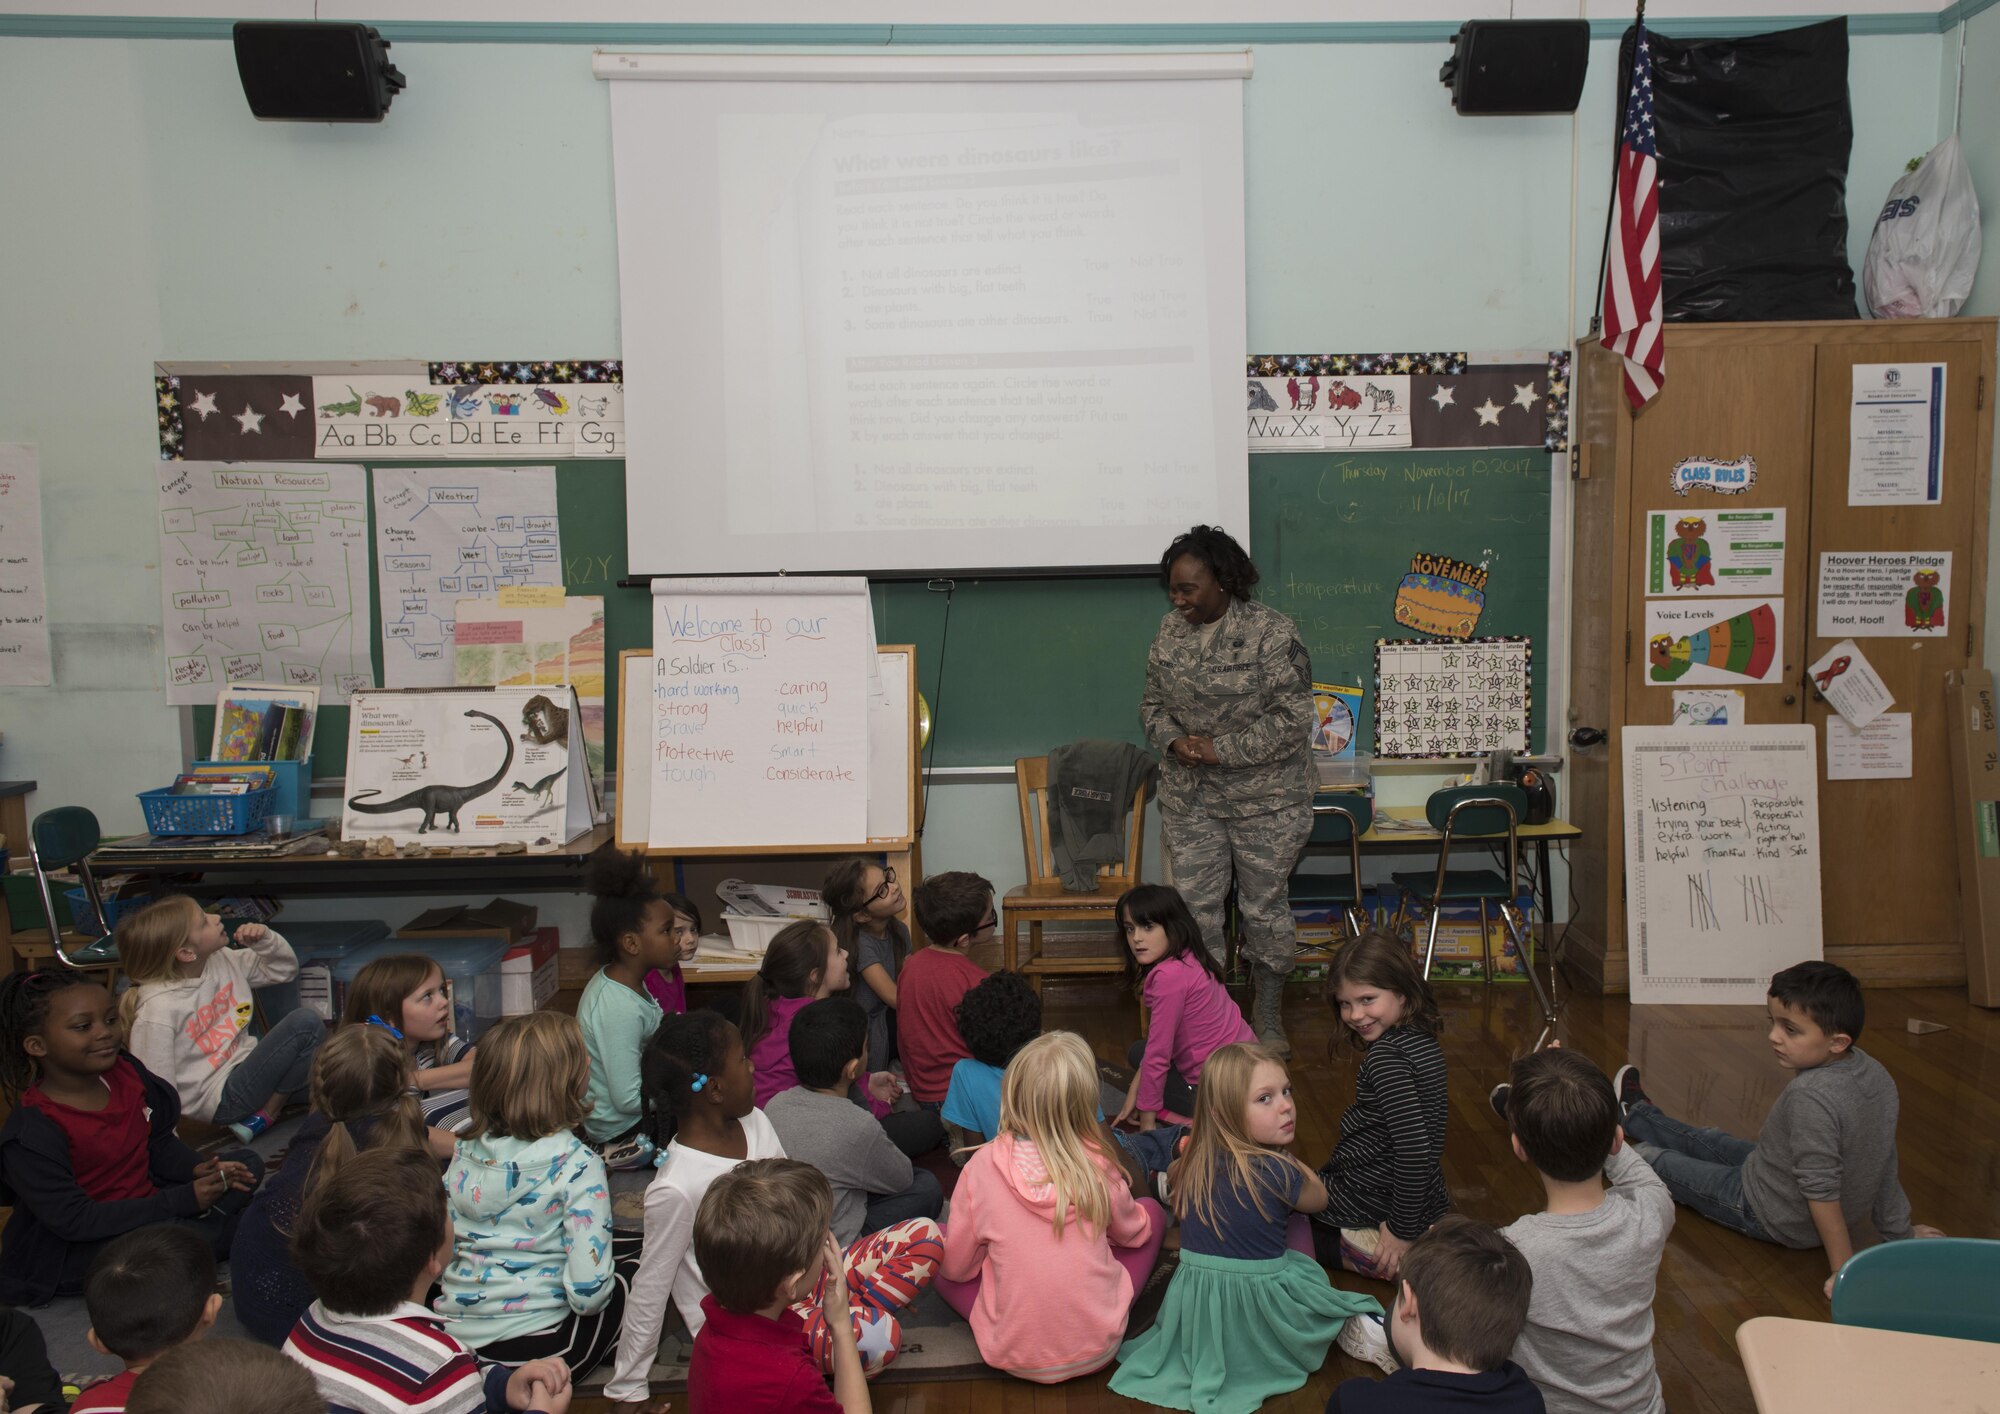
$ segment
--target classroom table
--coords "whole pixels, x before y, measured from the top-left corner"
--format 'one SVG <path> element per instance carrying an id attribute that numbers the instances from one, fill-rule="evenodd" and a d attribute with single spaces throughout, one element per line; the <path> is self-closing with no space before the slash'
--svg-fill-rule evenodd
<path id="1" fill-rule="evenodd" d="M 251 893 L 284 896 L 379 896 L 484 892 L 581 892 L 588 857 L 611 837 L 611 827 L 599 826 L 552 850 L 501 854 L 490 848 L 466 855 L 391 857 L 345 857 L 335 853 L 249 857 L 218 857 L 195 850 L 183 855 L 134 859 L 101 850 L 90 856 L 89 865 L 100 881 L 117 874 L 174 879 L 174 889 L 202 899 Z M 458 845 L 455 835 L 436 836 L 441 847 Z"/>
<path id="2" fill-rule="evenodd" d="M 1442 834 L 1428 825 L 1424 805 L 1380 807 L 1375 813 L 1376 823 L 1360 837 L 1360 845 L 1363 853 L 1435 853 L 1442 841 Z M 1573 841 L 1583 836 L 1581 828 L 1566 820 L 1552 819 L 1547 822 L 1517 826 L 1517 841 L 1535 849 L 1541 908 L 1544 958 L 1553 957 L 1554 933 L 1554 904 L 1549 845 Z M 1483 853 L 1492 836 L 1455 839 L 1454 854 L 1461 850 Z M 1384 818 L 1418 828 L 1381 829 L 1379 824 Z M 1323 846 L 1336 851 L 1345 846 Z"/>
<path id="3" fill-rule="evenodd" d="M 1920 1407 L 1928 1414 L 1973 1414 L 2000 1406 L 2000 1344 L 1764 1315 L 1739 1326 L 1736 1341 L 1759 1414 L 1834 1414 L 1847 1410 L 1868 1412 Z"/>

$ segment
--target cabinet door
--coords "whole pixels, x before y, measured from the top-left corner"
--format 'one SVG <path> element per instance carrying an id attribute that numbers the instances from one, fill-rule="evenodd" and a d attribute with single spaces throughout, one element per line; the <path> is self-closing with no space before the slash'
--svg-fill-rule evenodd
<path id="1" fill-rule="evenodd" d="M 1635 580 L 1628 615 L 1626 722 L 1645 726 L 1672 722 L 1675 689 L 1697 686 L 1741 689 L 1749 724 L 1795 723 L 1803 719 L 1797 673 L 1803 662 L 1805 555 L 1811 499 L 1814 349 L 1809 337 L 1794 329 L 1741 326 L 1668 330 L 1664 392 L 1634 419 L 1627 565 Z M 1652 512 L 1669 512 L 1668 537 L 1683 516 L 1702 523 L 1690 543 L 1719 544 L 1725 513 L 1783 508 L 1787 543 L 1780 593 L 1766 583 L 1735 594 L 1728 573 L 1713 573 L 1679 589 L 1667 575 L 1656 594 L 1650 570 Z M 1690 458 L 1732 461 L 1748 457 L 1755 462 L 1755 483 L 1738 495 L 1698 489 L 1681 496 L 1671 490 L 1675 465 Z M 1778 655 L 1761 682 L 1734 670 L 1744 665 L 1741 648 L 1776 625 Z M 1648 605 L 1671 606 L 1678 621 L 1664 641 Z M 1733 604 L 1705 613 L 1702 601 Z"/>
<path id="2" fill-rule="evenodd" d="M 1818 353 L 1811 594 L 1817 603 L 1822 552 L 1945 551 L 1953 557 L 1941 629 L 1909 629 L 1900 610 L 1892 616 L 1893 636 L 1857 637 L 1856 644 L 1895 697 L 1891 712 L 1912 714 L 1913 779 L 1827 780 L 1827 732 L 1832 710 L 1803 679 L 1803 669 L 1849 633 L 1820 636 L 1811 620 L 1799 661 L 1810 721 L 1820 728 L 1820 815 L 1827 956 L 1871 977 L 1917 979 L 1962 975 L 1956 855 L 1944 710 L 1944 674 L 1970 661 L 1975 618 L 1982 619 L 1990 414 L 1977 409 L 1991 342 L 1990 323 L 1974 338 L 1915 342 L 1922 324 L 1913 320 L 1899 338 L 1857 327 L 1852 342 L 1829 335 Z M 1934 505 L 1850 505 L 1850 413 L 1856 364 L 1944 364 L 1945 370 L 1941 503 Z"/>

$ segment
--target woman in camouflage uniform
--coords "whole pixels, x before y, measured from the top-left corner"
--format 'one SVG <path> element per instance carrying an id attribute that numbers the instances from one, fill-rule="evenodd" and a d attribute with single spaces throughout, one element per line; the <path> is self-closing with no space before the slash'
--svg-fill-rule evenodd
<path id="1" fill-rule="evenodd" d="M 1198 525 L 1172 543 L 1161 559 L 1161 576 L 1174 608 L 1164 617 L 1149 654 L 1141 714 L 1149 742 L 1162 756 L 1158 799 L 1173 875 L 1218 963 L 1225 957 L 1223 920 L 1231 879 L 1235 879 L 1244 953 L 1254 980 L 1253 1028 L 1264 1043 L 1288 1050 L 1281 1024 L 1282 981 L 1293 965 L 1297 942 L 1286 886 L 1310 832 L 1314 780 L 1309 746 L 1313 719 L 1309 655 L 1289 618 L 1249 597 L 1259 574 L 1242 546 L 1219 528 Z"/>

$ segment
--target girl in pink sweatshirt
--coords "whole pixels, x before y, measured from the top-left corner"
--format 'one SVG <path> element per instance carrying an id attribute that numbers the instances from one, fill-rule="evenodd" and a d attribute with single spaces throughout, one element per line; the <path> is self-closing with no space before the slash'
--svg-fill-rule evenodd
<path id="1" fill-rule="evenodd" d="M 983 1361 L 1021 1379 L 1048 1385 L 1100 1370 L 1115 1357 L 1133 1299 L 1157 1260 L 1167 1224 L 1162 1208 L 1151 1199 L 1134 1199 L 1097 1118 L 1097 1064 L 1087 1044 L 1073 1032 L 1051 1032 L 1028 1043 L 1008 1064 L 1003 1082 L 999 1136 L 973 1153 L 954 1190 L 937 1290 L 972 1326 Z"/>
<path id="2" fill-rule="evenodd" d="M 1118 900 L 1117 916 L 1128 945 L 1125 974 L 1149 1012 L 1148 1034 L 1129 1049 L 1128 1058 L 1136 1072 L 1114 1126 L 1137 1112 L 1140 1129 L 1153 1130 L 1163 1112 L 1170 1123 L 1185 1124 L 1194 1107 L 1194 1092 L 1209 1054 L 1225 1044 L 1255 1043 L 1255 1035 L 1224 986 L 1219 968 L 1203 944 L 1200 929 L 1181 895 L 1171 887 L 1151 883 L 1130 889 Z"/>

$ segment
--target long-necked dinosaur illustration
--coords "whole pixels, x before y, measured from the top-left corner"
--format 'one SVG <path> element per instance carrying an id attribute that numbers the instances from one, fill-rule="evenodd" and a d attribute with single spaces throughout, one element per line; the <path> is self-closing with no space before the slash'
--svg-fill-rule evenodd
<path id="1" fill-rule="evenodd" d="M 505 778 L 513 759 L 513 744 L 508 727 L 496 717 L 477 709 L 465 711 L 464 716 L 483 718 L 499 730 L 504 748 L 503 759 L 492 775 L 482 782 L 469 786 L 425 785 L 393 800 L 384 802 L 370 801 L 368 797 L 379 795 L 379 790 L 365 791 L 348 800 L 349 807 L 357 812 L 383 814 L 412 809 L 423 811 L 424 819 L 417 832 L 428 833 L 440 813 L 448 815 L 448 828 L 455 833 L 460 830 L 459 811 L 466 804 L 489 792 Z"/>

